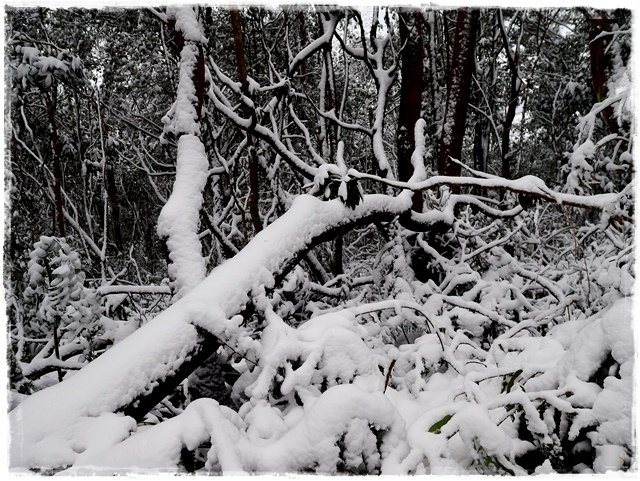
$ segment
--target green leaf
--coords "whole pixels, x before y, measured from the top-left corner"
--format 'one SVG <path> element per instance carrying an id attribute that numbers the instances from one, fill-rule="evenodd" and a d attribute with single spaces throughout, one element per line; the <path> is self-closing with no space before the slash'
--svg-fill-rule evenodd
<path id="1" fill-rule="evenodd" d="M 440 431 L 442 427 L 448 423 L 453 416 L 453 415 L 450 414 L 445 416 L 440 420 L 435 423 L 430 427 L 428 431 L 431 433 L 440 434 L 441 431 Z"/>

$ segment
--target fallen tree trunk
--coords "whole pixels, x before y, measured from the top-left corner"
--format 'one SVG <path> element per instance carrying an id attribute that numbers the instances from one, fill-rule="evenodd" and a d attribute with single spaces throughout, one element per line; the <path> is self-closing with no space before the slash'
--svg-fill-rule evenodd
<path id="1" fill-rule="evenodd" d="M 239 329 L 238 315 L 251 299 L 251 292 L 261 286 L 272 287 L 314 246 L 350 228 L 371 222 L 388 220 L 411 209 L 411 192 L 405 192 L 397 197 L 382 195 L 367 195 L 355 209 L 348 209 L 338 199 L 325 202 L 307 195 L 299 196 L 287 213 L 260 233 L 238 254 L 212 271 L 206 279 L 169 308 L 79 371 L 62 382 L 28 397 L 10 413 L 11 444 L 9 461 L 11 467 L 59 467 L 73 464 L 79 454 L 105 448 L 126 438 L 135 427 L 135 419 L 140 419 L 196 367 L 198 363 L 212 354 L 220 341 L 228 342 Z"/>

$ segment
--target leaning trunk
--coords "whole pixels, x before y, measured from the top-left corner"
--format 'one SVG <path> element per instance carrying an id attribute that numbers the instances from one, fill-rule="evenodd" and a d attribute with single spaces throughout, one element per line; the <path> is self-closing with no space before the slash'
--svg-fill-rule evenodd
<path id="1" fill-rule="evenodd" d="M 62 441 L 73 437 L 74 429 L 93 431 L 92 439 L 104 444 L 103 435 L 115 443 L 128 436 L 133 420 L 121 417 L 122 432 L 113 432 L 114 423 L 103 423 L 118 411 L 139 420 L 189 374 L 197 364 L 212 354 L 219 340 L 240 350 L 239 339 L 229 338 L 229 333 L 237 332 L 238 316 L 251 300 L 251 293 L 257 279 L 262 284 L 277 284 L 303 259 L 312 247 L 330 240 L 348 229 L 374 222 L 389 221 L 411 207 L 406 196 L 367 195 L 355 209 L 346 208 L 339 199 L 325 202 L 304 194 L 296 200 L 286 214 L 262 231 L 236 256 L 219 266 L 200 284 L 162 313 L 114 346 L 75 374 L 60 383 L 31 395 L 10 413 L 11 440 L 10 466 L 51 466 L 51 456 L 55 457 L 57 463 L 72 465 L 78 454 Z M 41 443 L 57 443 L 55 453 L 36 448 Z M 102 432 L 106 425 L 109 432 Z"/>

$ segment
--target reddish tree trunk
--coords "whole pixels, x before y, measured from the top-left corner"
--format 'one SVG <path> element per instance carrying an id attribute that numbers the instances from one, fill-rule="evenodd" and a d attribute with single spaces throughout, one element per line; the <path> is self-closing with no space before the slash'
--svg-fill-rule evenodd
<path id="1" fill-rule="evenodd" d="M 249 182 L 250 186 L 249 201 L 249 210 L 255 234 L 263 229 L 259 212 L 259 180 L 257 155 L 250 135 L 248 135 L 249 169 Z M 247 66 L 240 12 L 236 9 L 230 9 L 230 16 L 233 32 L 236 63 L 236 67 L 241 86 L 242 91 L 245 96 L 249 96 L 249 92 L 247 76 Z M 253 114 L 248 106 L 242 104 L 243 115 L 248 118 Z"/>
<path id="2" fill-rule="evenodd" d="M 401 44 L 405 46 L 402 55 L 400 97 L 397 134 L 398 175 L 400 181 L 407 181 L 413 173 L 411 158 L 415 147 L 414 130 L 416 122 L 420 119 L 424 73 L 424 44 L 422 34 L 422 16 L 420 12 L 403 10 L 400 14 L 400 34 Z M 413 195 L 413 209 L 419 212 L 422 211 L 422 194 L 418 192 Z"/>
<path id="3" fill-rule="evenodd" d="M 473 57 L 475 46 L 476 34 L 479 22 L 479 10 L 459 9 L 457 15 L 456 28 L 447 95 L 447 100 L 438 163 L 438 172 L 442 175 L 459 176 L 461 172 L 461 167 L 450 161 L 449 157 L 460 159 L 462 150 L 467 112 L 467 107 L 470 95 L 472 76 L 474 69 L 474 61 Z"/>

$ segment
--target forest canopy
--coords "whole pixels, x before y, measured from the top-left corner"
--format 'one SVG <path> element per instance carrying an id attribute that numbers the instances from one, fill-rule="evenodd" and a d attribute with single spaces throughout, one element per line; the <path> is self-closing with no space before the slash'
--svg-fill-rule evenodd
<path id="1" fill-rule="evenodd" d="M 210 473 L 481 474 L 599 473 L 636 467 L 633 421 L 634 161 L 630 10 L 583 8 L 526 9 L 297 6 L 225 8 L 197 5 L 150 8 L 7 8 L 5 55 L 6 103 L 4 284 L 6 304 L 10 469 L 48 474 L 105 474 L 139 472 Z"/>

